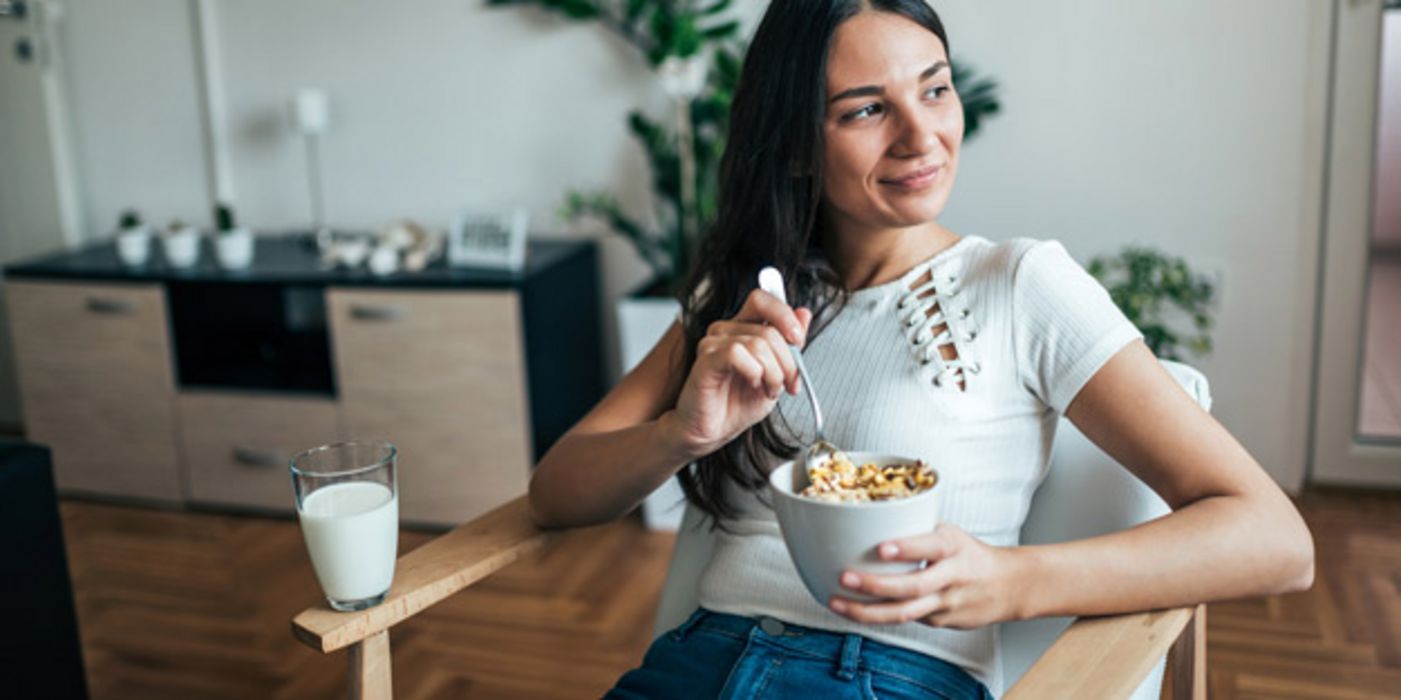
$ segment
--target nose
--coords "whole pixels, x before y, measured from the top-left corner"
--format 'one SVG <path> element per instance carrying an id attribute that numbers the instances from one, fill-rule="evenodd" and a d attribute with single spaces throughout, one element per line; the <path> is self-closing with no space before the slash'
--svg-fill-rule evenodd
<path id="1" fill-rule="evenodd" d="M 908 106 L 896 109 L 896 126 L 897 130 L 891 149 L 892 155 L 899 157 L 913 157 L 922 156 L 931 152 L 937 147 L 938 135 L 936 115 L 931 110 Z"/>

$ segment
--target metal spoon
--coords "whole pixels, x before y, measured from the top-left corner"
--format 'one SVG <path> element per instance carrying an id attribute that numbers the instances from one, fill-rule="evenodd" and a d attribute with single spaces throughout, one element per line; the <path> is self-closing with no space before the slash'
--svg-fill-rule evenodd
<path id="1" fill-rule="evenodd" d="M 802 474 L 795 474 L 795 490 L 805 489 L 809 482 L 809 470 L 830 461 L 839 450 L 825 438 L 823 415 L 815 391 L 800 350 L 796 345 L 790 345 L 791 353 L 813 413 L 816 430 L 815 440 L 804 453 Z M 776 297 L 785 304 L 788 304 L 782 275 L 776 268 L 769 266 L 759 271 L 759 286 L 766 292 Z"/>

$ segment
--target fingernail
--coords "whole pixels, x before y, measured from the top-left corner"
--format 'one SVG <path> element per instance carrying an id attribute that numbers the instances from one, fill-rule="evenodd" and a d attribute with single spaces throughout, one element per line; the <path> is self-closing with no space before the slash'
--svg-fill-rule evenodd
<path id="1" fill-rule="evenodd" d="M 837 599 L 830 600 L 830 606 L 832 610 L 838 613 L 844 613 L 847 609 L 846 603 Z"/>
<path id="2" fill-rule="evenodd" d="M 887 543 L 880 546 L 880 554 L 885 557 L 890 558 L 897 556 L 899 553 L 898 547 L 893 544 Z"/>
<path id="3" fill-rule="evenodd" d="M 797 344 L 800 340 L 802 335 L 801 327 L 795 324 L 788 326 L 788 332 L 790 339 L 793 344 Z"/>
<path id="4" fill-rule="evenodd" d="M 854 588 L 860 585 L 860 580 L 858 576 L 848 571 L 841 576 L 841 581 L 843 585 Z"/>

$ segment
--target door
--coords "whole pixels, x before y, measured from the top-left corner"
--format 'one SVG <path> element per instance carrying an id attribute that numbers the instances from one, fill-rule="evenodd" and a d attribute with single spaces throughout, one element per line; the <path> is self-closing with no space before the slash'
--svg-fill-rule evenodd
<path id="1" fill-rule="evenodd" d="M 61 64 L 54 24 L 59 16 L 54 3 L 13 0 L 0 0 L 0 165 L 0 261 L 0 265 L 77 243 L 79 230 L 68 137 L 60 77 Z M 12 347 L 7 330 L 0 332 L 0 431 L 15 430 L 20 422 Z M 4 304 L 0 302 L 0 330 L 9 328 L 3 313 Z"/>
<path id="2" fill-rule="evenodd" d="M 1388 183 L 1391 158 L 1401 158 L 1395 151 L 1401 142 L 1388 133 L 1387 124 L 1401 119 L 1385 107 L 1388 93 L 1401 88 L 1387 83 L 1401 78 L 1401 8 L 1391 0 L 1336 0 L 1327 200 L 1323 234 L 1323 268 L 1319 347 L 1310 480 L 1321 483 L 1401 487 L 1401 431 L 1391 424 L 1401 417 L 1401 277 L 1393 284 L 1384 243 L 1391 235 L 1378 230 L 1391 216 L 1391 204 L 1398 195 Z M 1382 70 L 1387 58 L 1396 68 Z"/>

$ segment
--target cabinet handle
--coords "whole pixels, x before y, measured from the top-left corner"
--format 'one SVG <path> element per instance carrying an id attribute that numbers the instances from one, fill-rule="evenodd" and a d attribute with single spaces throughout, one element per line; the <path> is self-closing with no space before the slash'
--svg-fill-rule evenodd
<path id="1" fill-rule="evenodd" d="M 351 307 L 350 311 L 351 317 L 357 320 L 382 322 L 402 319 L 407 313 L 402 307 L 384 306 L 373 306 L 356 304 Z"/>
<path id="2" fill-rule="evenodd" d="M 129 300 L 94 297 L 88 297 L 86 304 L 86 308 L 93 313 L 109 315 L 125 315 L 134 312 L 137 304 Z"/>
<path id="3" fill-rule="evenodd" d="M 288 462 L 281 454 L 274 450 L 260 450 L 246 447 L 236 446 L 232 449 L 235 461 L 243 465 L 262 468 L 269 467 L 276 467 Z"/>

